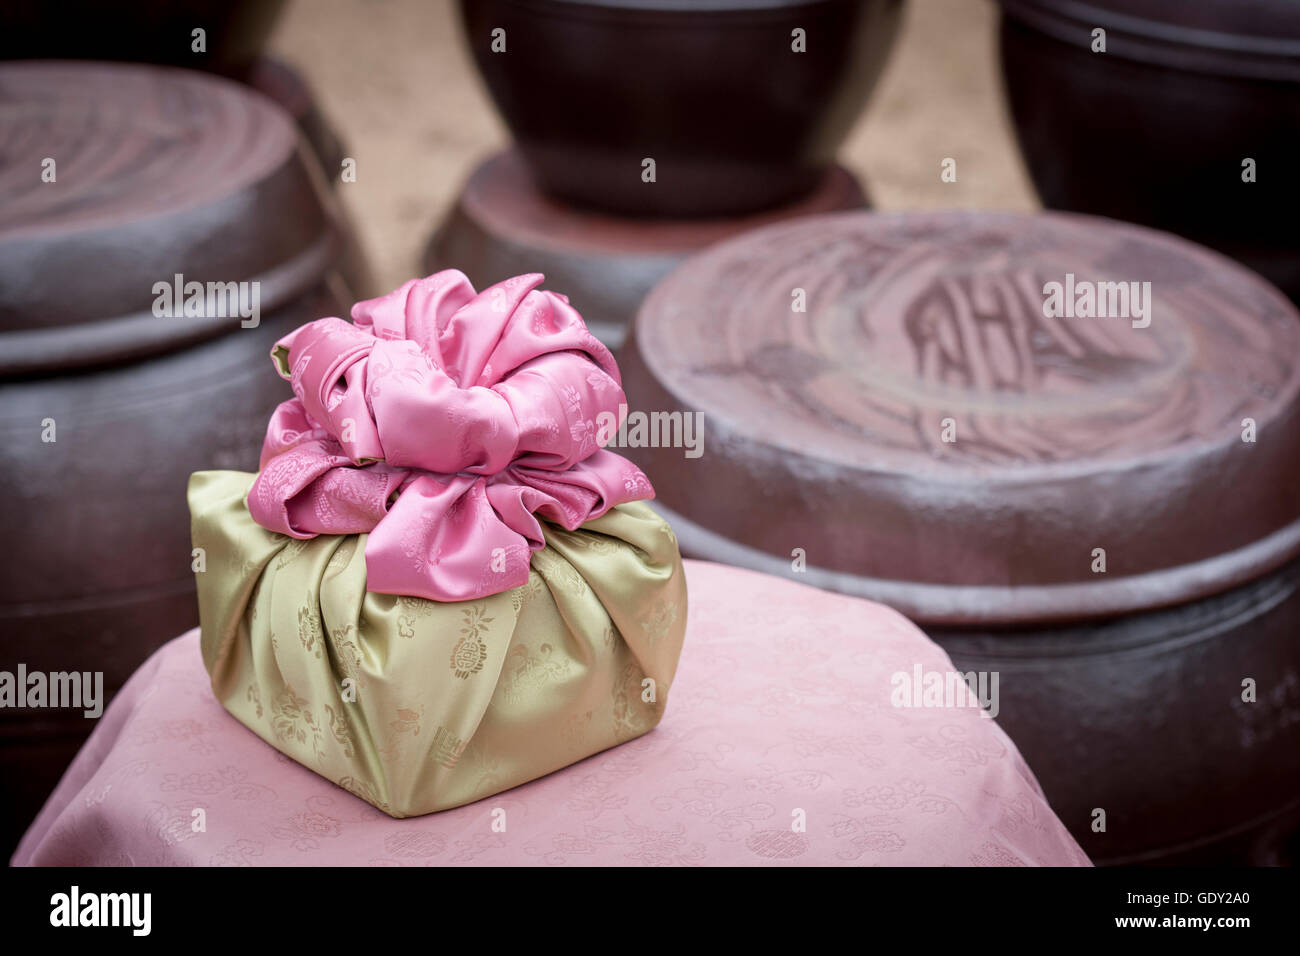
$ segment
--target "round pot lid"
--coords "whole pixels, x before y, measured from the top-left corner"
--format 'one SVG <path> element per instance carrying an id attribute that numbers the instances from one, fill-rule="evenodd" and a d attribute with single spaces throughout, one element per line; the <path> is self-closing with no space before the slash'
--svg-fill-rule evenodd
<path id="1" fill-rule="evenodd" d="M 699 413 L 700 448 L 661 447 L 679 437 L 667 416 L 639 435 L 629 428 L 622 451 L 643 465 L 687 553 L 784 574 L 890 603 L 922 622 L 977 624 L 1074 619 L 1179 603 L 1228 588 L 1274 568 L 1300 551 L 1300 313 L 1274 288 L 1233 261 L 1167 234 L 1093 217 L 944 212 L 893 214 L 849 213 L 809 218 L 759 230 L 693 257 L 655 288 L 644 304 L 621 362 L 632 411 Z"/>
<path id="2" fill-rule="evenodd" d="M 1014 19 L 1060 40 L 1091 51 L 1094 29 L 1106 30 L 1106 55 L 1163 64 L 1170 67 L 1267 79 L 1300 81 L 1300 7 L 1291 0 L 1113 0 L 1000 0 L 1003 10 Z"/>
<path id="3" fill-rule="evenodd" d="M 278 106 L 247 88 L 212 75 L 163 67 L 75 62 L 16 62 L 0 64 L 0 317 L 0 374 L 20 374 L 123 360 L 170 349 L 238 328 L 249 319 L 222 305 L 210 314 L 170 317 L 155 285 L 209 284 L 255 283 L 259 313 L 274 309 L 321 280 L 336 250 L 338 234 L 318 172 L 301 158 L 295 126 Z M 251 285 L 244 288 L 249 309 L 254 302 Z"/>

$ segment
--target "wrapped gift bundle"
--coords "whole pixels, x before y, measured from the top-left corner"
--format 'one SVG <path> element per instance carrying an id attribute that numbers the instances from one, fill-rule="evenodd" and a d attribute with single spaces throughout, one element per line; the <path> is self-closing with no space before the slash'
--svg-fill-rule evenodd
<path id="1" fill-rule="evenodd" d="M 258 474 L 212 471 L 193 475 L 190 490 L 204 660 L 216 695 L 229 712 L 280 751 L 396 817 L 456 807 L 528 781 L 649 731 L 664 712 L 686 628 L 686 590 L 676 540 L 669 526 L 644 503 L 654 492 L 639 468 L 601 446 L 616 434 L 624 397 L 616 364 L 563 296 L 537 289 L 541 275 L 520 276 L 477 293 L 461 273 L 447 270 L 353 307 L 351 323 L 332 317 L 309 323 L 275 343 L 272 362 L 294 391 L 269 423 Z"/>

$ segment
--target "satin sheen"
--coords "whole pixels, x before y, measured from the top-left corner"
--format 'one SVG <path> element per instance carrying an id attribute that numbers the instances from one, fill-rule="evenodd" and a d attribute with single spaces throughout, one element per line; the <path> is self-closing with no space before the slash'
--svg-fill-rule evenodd
<path id="1" fill-rule="evenodd" d="M 675 674 L 686 627 L 686 587 L 676 541 L 668 525 L 642 502 L 618 505 L 574 531 L 547 523 L 524 585 L 469 601 L 441 603 L 416 597 L 381 594 L 367 587 L 366 534 L 294 538 L 259 527 L 245 505 L 253 474 L 215 471 L 193 474 L 189 490 L 194 546 L 202 549 L 206 566 L 197 574 L 203 658 L 214 693 L 225 709 L 278 750 L 396 818 L 452 808 L 511 788 L 647 732 L 660 721 Z"/>
<path id="2" fill-rule="evenodd" d="M 931 866 L 1086 866 L 1089 862 L 1050 807 L 1011 739 L 974 708 L 894 708 L 891 675 L 921 666 L 928 672 L 954 669 L 948 656 L 900 614 L 878 604 L 808 587 L 793 580 L 687 559 L 683 561 L 690 597 L 686 642 L 691 648 L 674 677 L 672 708 L 654 732 L 486 801 L 414 819 L 393 820 L 272 750 L 231 720 L 210 695 L 195 630 L 161 647 L 119 692 L 19 845 L 14 866 Z M 207 807 L 207 830 L 194 832 L 192 810 Z M 507 833 L 491 832 L 498 806 L 508 813 Z M 1063 698 L 1061 704 L 1086 720 L 1085 702 Z M 804 810 L 806 832 L 792 831 L 792 809 Z"/>
<path id="3" fill-rule="evenodd" d="M 272 354 L 276 368 L 291 384 L 295 397 L 281 404 L 269 423 L 256 480 L 248 497 L 248 511 L 260 526 L 294 538 L 368 533 L 365 551 L 369 591 L 447 601 L 472 600 L 524 585 L 529 581 L 529 555 L 546 545 L 541 518 L 570 531 L 626 502 L 654 497 L 650 483 L 636 465 L 598 445 L 599 422 L 616 422 L 625 399 L 616 362 L 563 296 L 536 288 L 544 278 L 537 274 L 515 277 L 477 293 L 462 272 L 447 270 L 403 285 L 390 294 L 355 305 L 351 323 L 329 317 L 306 324 L 278 342 Z"/>

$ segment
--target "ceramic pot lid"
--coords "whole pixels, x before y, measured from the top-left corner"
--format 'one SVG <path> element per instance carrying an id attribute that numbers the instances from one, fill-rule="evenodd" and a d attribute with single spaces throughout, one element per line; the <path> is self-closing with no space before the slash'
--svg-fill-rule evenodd
<path id="1" fill-rule="evenodd" d="M 162 67 L 81 62 L 16 62 L 0 64 L 0 313 L 0 374 L 17 374 L 123 360 L 162 351 L 238 328 L 240 319 L 159 318 L 153 314 L 156 282 L 173 282 L 176 273 L 197 283 L 259 281 L 261 312 L 268 312 L 321 280 L 334 253 L 337 237 L 318 175 L 299 155 L 297 132 L 281 108 L 247 88 L 208 74 Z"/>
<path id="2" fill-rule="evenodd" d="M 695 256 L 658 285 L 645 302 L 622 362 L 631 409 L 703 412 L 703 454 L 691 460 L 680 448 L 625 448 L 650 476 L 687 553 L 791 575 L 796 549 L 804 549 L 806 582 L 884 600 L 921 621 L 966 624 L 1079 618 L 1173 604 L 1225 589 L 1279 565 L 1300 551 L 1300 316 L 1276 289 L 1229 259 L 1164 233 L 1093 217 L 959 212 L 887 214 L 855 212 L 804 219 L 747 234 Z M 1084 284 L 1149 282 L 1148 326 L 1140 317 L 1082 317 Z M 1044 286 L 1053 281 L 1074 292 L 1075 314 L 1049 318 Z M 806 295 L 806 312 L 795 311 L 799 289 Z"/>

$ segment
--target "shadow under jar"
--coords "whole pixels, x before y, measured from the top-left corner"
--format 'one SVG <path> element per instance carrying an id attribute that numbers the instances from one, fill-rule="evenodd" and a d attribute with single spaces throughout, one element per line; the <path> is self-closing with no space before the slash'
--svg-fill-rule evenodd
<path id="1" fill-rule="evenodd" d="M 695 450 L 673 441 L 672 420 L 613 445 L 655 477 L 656 506 L 671 521 L 685 555 L 739 565 L 890 604 L 914 620 L 947 651 L 961 673 L 998 677 L 998 721 L 1020 748 L 1062 820 L 1095 863 L 1284 862 L 1300 829 L 1300 434 L 1300 314 L 1280 293 L 1237 263 L 1173 236 L 1092 216 L 948 212 L 822 216 L 770 227 L 712 247 L 678 268 L 649 294 L 620 360 L 631 413 L 697 413 Z M 988 758 L 959 736 L 918 740 L 917 759 L 976 764 Z M 1069 315 L 1048 304 L 1052 281 L 1075 288 Z M 890 708 L 891 686 L 862 687 L 863 706 Z M 1105 314 L 1083 306 L 1085 286 L 1105 295 Z M 792 290 L 804 293 L 806 309 L 792 308 Z"/>
<path id="2" fill-rule="evenodd" d="M 897 30 L 900 0 L 461 0 L 462 19 L 475 62 L 528 165 L 544 191 L 575 204 L 630 216 L 693 217 L 743 214 L 789 202 L 811 192 L 825 176 L 880 73 Z M 655 182 L 642 181 L 646 159 L 655 161 Z M 806 52 L 795 51 L 796 31 L 803 31 Z"/>
<path id="3" fill-rule="evenodd" d="M 1172 231 L 1222 251 L 1259 272 L 1300 303 L 1300 246 L 1293 219 L 1300 208 L 1300 177 L 1295 174 L 1300 148 L 1300 6 L 1288 0 L 1070 0 L 1002 0 L 1001 61 L 1014 124 L 1031 175 L 1045 206 L 1129 220 Z M 1105 52 L 1093 52 L 1098 28 L 1105 31 Z"/>
<path id="4" fill-rule="evenodd" d="M 215 467 L 256 470 L 267 418 L 290 393 L 267 357 L 276 338 L 321 315 L 344 315 L 364 274 L 344 265 L 350 242 L 330 196 L 288 117 L 270 101 L 226 79 L 171 68 L 90 63 L 23 62 L 0 65 L 0 500 L 5 501 L 8 556 L 0 572 L 0 670 L 52 673 L 102 672 L 104 704 L 154 648 L 198 623 L 193 556 L 185 487 L 192 471 Z M 30 707 L 0 712 L 0 845 L 12 846 L 95 723 L 78 708 Z"/>

